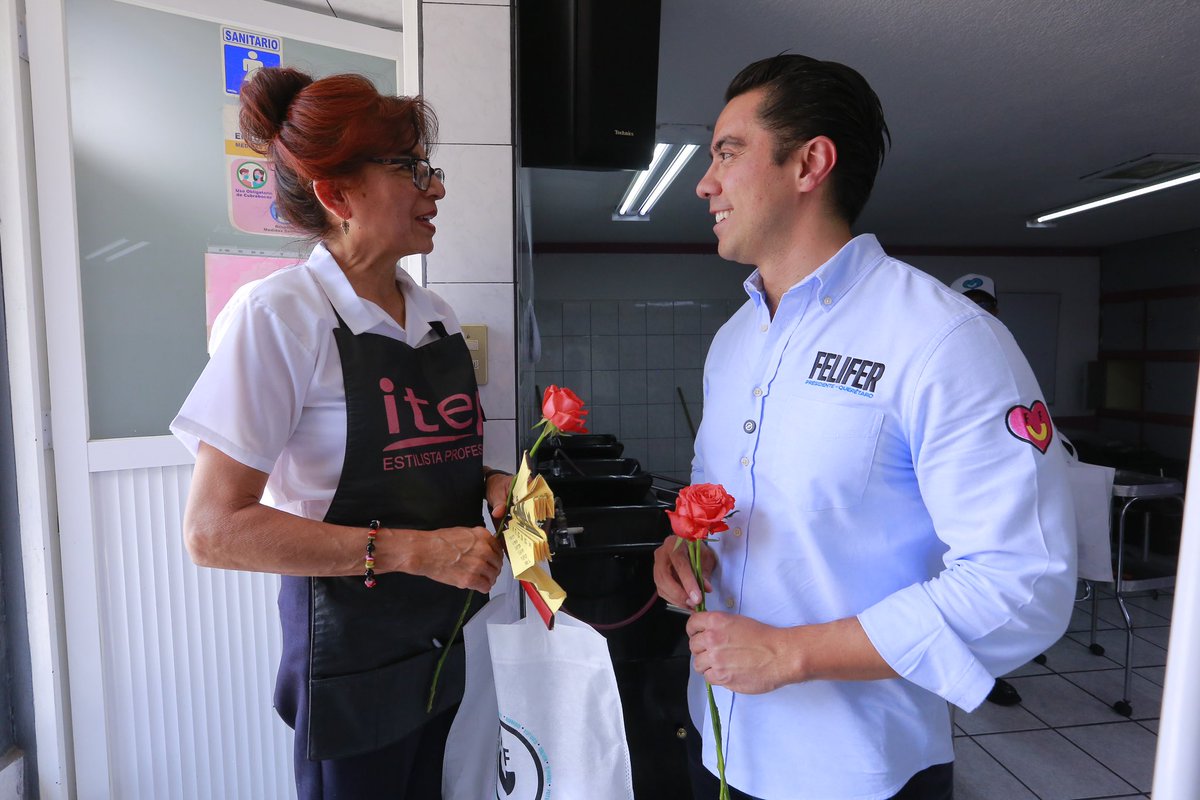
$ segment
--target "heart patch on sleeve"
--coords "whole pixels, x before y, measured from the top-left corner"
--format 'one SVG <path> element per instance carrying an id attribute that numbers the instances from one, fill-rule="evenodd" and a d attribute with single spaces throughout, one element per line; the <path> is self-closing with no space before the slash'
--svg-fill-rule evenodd
<path id="1" fill-rule="evenodd" d="M 1047 450 L 1053 437 L 1053 428 L 1048 410 L 1043 402 L 1039 400 L 1034 402 L 1028 407 L 1018 405 L 1009 409 L 1006 415 L 1006 421 L 1009 432 L 1015 437 L 1030 444 L 1044 454 Z"/>

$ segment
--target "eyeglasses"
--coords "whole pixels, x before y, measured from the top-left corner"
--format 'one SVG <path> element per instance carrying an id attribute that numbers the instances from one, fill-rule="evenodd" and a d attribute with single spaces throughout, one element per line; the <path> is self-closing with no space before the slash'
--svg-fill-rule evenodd
<path id="1" fill-rule="evenodd" d="M 445 183 L 445 174 L 442 169 L 433 167 L 428 159 L 412 157 L 389 158 L 381 157 L 367 158 L 367 162 L 388 166 L 395 166 L 411 170 L 413 183 L 419 191 L 424 192 L 429 189 L 432 177 L 436 176 L 440 182 Z"/>

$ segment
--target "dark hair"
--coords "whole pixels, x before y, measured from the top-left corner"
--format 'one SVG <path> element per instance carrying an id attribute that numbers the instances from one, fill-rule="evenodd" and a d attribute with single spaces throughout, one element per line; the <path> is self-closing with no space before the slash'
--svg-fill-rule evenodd
<path id="1" fill-rule="evenodd" d="M 749 65 L 739 72 L 726 90 L 725 101 L 763 87 L 765 95 L 757 110 L 758 119 L 775 137 L 774 161 L 782 164 L 794 149 L 816 136 L 825 135 L 834 142 L 839 157 L 831 174 L 834 202 L 842 217 L 850 224 L 856 220 L 866 203 L 891 140 L 879 99 L 861 74 L 845 65 L 794 54 L 781 54 Z"/>
<path id="2" fill-rule="evenodd" d="M 299 70 L 286 68 L 262 68 L 241 87 L 239 123 L 244 140 L 251 149 L 272 159 L 275 170 L 277 207 L 289 222 L 312 235 L 323 238 L 331 229 L 324 209 L 313 192 L 312 181 L 353 176 L 371 157 L 403 155 L 414 152 L 419 145 L 428 149 L 436 137 L 436 116 L 422 98 L 382 96 L 367 78 L 353 74 L 341 74 L 315 80 Z"/>

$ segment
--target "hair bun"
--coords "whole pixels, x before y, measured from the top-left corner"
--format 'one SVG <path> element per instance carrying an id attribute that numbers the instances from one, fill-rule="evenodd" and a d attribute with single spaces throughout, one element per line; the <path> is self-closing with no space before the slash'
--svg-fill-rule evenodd
<path id="1" fill-rule="evenodd" d="M 240 88 L 240 108 L 239 123 L 244 140 L 249 147 L 260 154 L 267 154 L 271 144 L 278 135 L 287 118 L 288 109 L 298 93 L 313 82 L 312 76 L 289 67 L 259 69 Z"/>

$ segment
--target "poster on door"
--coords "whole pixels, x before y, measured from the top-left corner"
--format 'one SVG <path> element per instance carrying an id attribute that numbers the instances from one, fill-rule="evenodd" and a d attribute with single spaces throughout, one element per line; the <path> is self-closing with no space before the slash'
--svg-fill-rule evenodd
<path id="1" fill-rule="evenodd" d="M 204 264 L 205 268 L 206 340 L 210 343 L 208 352 L 212 352 L 212 334 L 214 321 L 238 290 L 269 275 L 278 270 L 305 261 L 304 257 L 295 258 L 210 252 L 205 254 Z"/>
<path id="2" fill-rule="evenodd" d="M 258 71 L 267 67 L 278 67 L 281 63 L 281 40 L 273 36 L 221 26 L 221 34 L 223 57 L 225 94 L 237 96 L 244 82 L 252 80 Z"/>
<path id="3" fill-rule="evenodd" d="M 292 237 L 303 236 L 302 232 L 288 223 L 276 205 L 274 166 L 269 159 L 251 150 L 242 139 L 238 126 L 236 106 L 226 105 L 222 107 L 225 151 L 225 177 L 229 222 L 235 229 L 248 233 Z"/>

